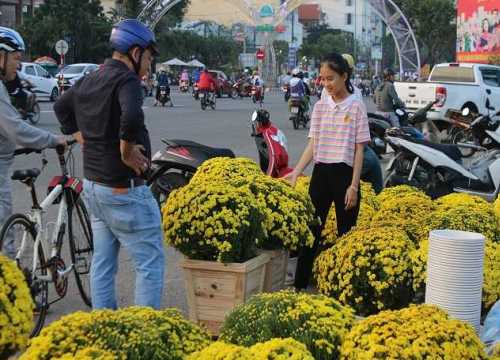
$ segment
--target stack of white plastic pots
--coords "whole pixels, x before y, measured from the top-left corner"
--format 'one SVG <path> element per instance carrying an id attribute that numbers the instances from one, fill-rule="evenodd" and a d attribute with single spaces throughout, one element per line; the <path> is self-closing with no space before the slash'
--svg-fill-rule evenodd
<path id="1" fill-rule="evenodd" d="M 453 230 L 436 230 L 430 232 L 429 243 L 429 250 L 427 267 L 426 304 L 433 304 L 445 311 L 453 318 L 465 321 L 471 324 L 479 334 L 481 310 L 481 299 L 483 279 L 483 265 L 485 238 L 482 234 Z"/>

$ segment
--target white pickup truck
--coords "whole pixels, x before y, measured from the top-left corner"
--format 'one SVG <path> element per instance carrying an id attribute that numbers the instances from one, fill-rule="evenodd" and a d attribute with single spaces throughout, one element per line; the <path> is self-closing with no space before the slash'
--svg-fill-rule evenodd
<path id="1" fill-rule="evenodd" d="M 432 120 L 445 120 L 445 115 L 448 109 L 461 109 L 468 107 L 472 112 L 485 114 L 489 111 L 485 107 L 487 97 L 489 98 L 491 106 L 498 110 L 500 106 L 500 66 L 468 63 L 443 63 L 435 66 L 426 82 L 419 83 L 411 82 L 396 82 L 395 87 L 400 99 L 405 102 L 407 109 L 412 112 L 436 100 L 440 101 L 428 112 L 428 118 Z"/>

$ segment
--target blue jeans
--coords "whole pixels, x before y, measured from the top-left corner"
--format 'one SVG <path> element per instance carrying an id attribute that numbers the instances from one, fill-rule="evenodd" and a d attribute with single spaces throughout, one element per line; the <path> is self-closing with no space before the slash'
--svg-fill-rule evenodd
<path id="1" fill-rule="evenodd" d="M 118 268 L 118 258 L 120 246 L 124 247 L 131 256 L 134 262 L 136 274 L 135 305 L 148 306 L 158 309 L 160 307 L 163 289 L 164 269 L 164 255 L 163 238 L 161 228 L 161 216 L 158 206 L 149 189 L 145 186 L 134 187 L 127 189 L 114 189 L 100 185 L 91 181 L 84 180 L 84 198 L 91 215 L 91 220 L 94 239 L 94 250 L 91 268 L 91 292 L 93 308 L 98 309 L 105 308 L 116 309 L 115 279 Z"/>

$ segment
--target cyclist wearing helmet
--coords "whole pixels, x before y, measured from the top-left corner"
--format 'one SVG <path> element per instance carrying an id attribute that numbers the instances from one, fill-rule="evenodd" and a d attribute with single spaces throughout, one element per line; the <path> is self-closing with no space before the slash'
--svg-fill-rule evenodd
<path id="1" fill-rule="evenodd" d="M 394 83 L 395 74 L 393 70 L 389 68 L 385 68 L 383 72 L 384 79 L 382 83 L 376 88 L 374 96 L 375 103 L 377 107 L 377 113 L 387 118 L 394 127 L 400 127 L 399 120 L 395 112 L 395 109 L 400 107 L 404 108 L 404 104 L 399 98 L 397 94 L 393 83 Z"/>
<path id="2" fill-rule="evenodd" d="M 11 103 L 10 97 L 5 86 L 7 82 L 15 80 L 22 53 L 25 49 L 24 41 L 18 33 L 10 28 L 0 27 L 0 148 L 0 226 L 2 226 L 4 221 L 8 219 L 12 212 L 12 195 L 11 180 L 9 176 L 10 170 L 13 160 L 14 151 L 16 146 L 41 149 L 67 143 L 64 137 L 54 135 L 49 132 L 32 126 L 22 119 L 21 115 Z M 15 255 L 15 251 L 12 237 L 8 237 L 3 244 L 2 252 L 13 259 Z"/>
<path id="3" fill-rule="evenodd" d="M 159 309 L 163 290 L 164 266 L 164 252 L 159 208 L 144 180 L 144 176 L 150 165 L 151 147 L 149 135 L 144 122 L 143 103 L 140 78 L 148 73 L 153 57 L 157 52 L 155 36 L 149 28 L 135 19 L 125 19 L 114 26 L 109 40 L 113 49 L 112 58 L 105 61 L 103 69 L 86 75 L 61 96 L 53 107 L 64 134 L 73 134 L 83 144 L 84 174 L 84 197 L 92 215 L 92 227 L 94 238 L 94 250 L 91 269 L 92 304 L 94 309 L 107 308 L 116 309 L 115 279 L 118 268 L 119 247 L 124 247 L 134 260 L 136 276 L 135 304 Z"/>

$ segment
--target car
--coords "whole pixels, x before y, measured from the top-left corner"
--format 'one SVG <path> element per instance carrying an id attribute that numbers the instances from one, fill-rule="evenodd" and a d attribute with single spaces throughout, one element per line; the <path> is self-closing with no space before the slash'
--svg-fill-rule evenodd
<path id="1" fill-rule="evenodd" d="M 487 114 L 489 110 L 484 106 L 488 97 L 493 108 L 500 109 L 500 66 L 475 63 L 444 63 L 435 65 L 427 81 L 422 83 L 410 82 L 395 82 L 395 88 L 400 98 L 405 104 L 408 111 L 412 112 L 434 101 L 439 100 L 428 113 L 428 119 L 435 121 L 446 121 L 448 110 L 461 110 L 467 107 L 474 114 Z"/>
<path id="2" fill-rule="evenodd" d="M 62 69 L 63 70 L 56 75 L 57 80 L 62 74 L 64 78 L 64 83 L 63 87 L 65 91 L 66 90 L 76 83 L 79 79 L 88 74 L 99 69 L 99 65 L 91 63 L 78 63 L 74 64 L 68 65 Z"/>
<path id="3" fill-rule="evenodd" d="M 217 70 L 209 70 L 209 72 L 216 81 L 216 93 L 217 97 L 221 97 L 224 95 L 235 98 L 238 96 L 237 90 L 233 88 L 233 82 L 229 80 L 227 76 L 224 72 Z"/>
<path id="4" fill-rule="evenodd" d="M 57 79 L 55 78 L 48 72 L 38 64 L 34 63 L 26 62 L 22 62 L 19 71 L 18 71 L 20 78 L 28 81 L 34 86 L 33 91 L 39 99 L 48 99 L 51 101 L 55 101 L 59 94 Z"/>

